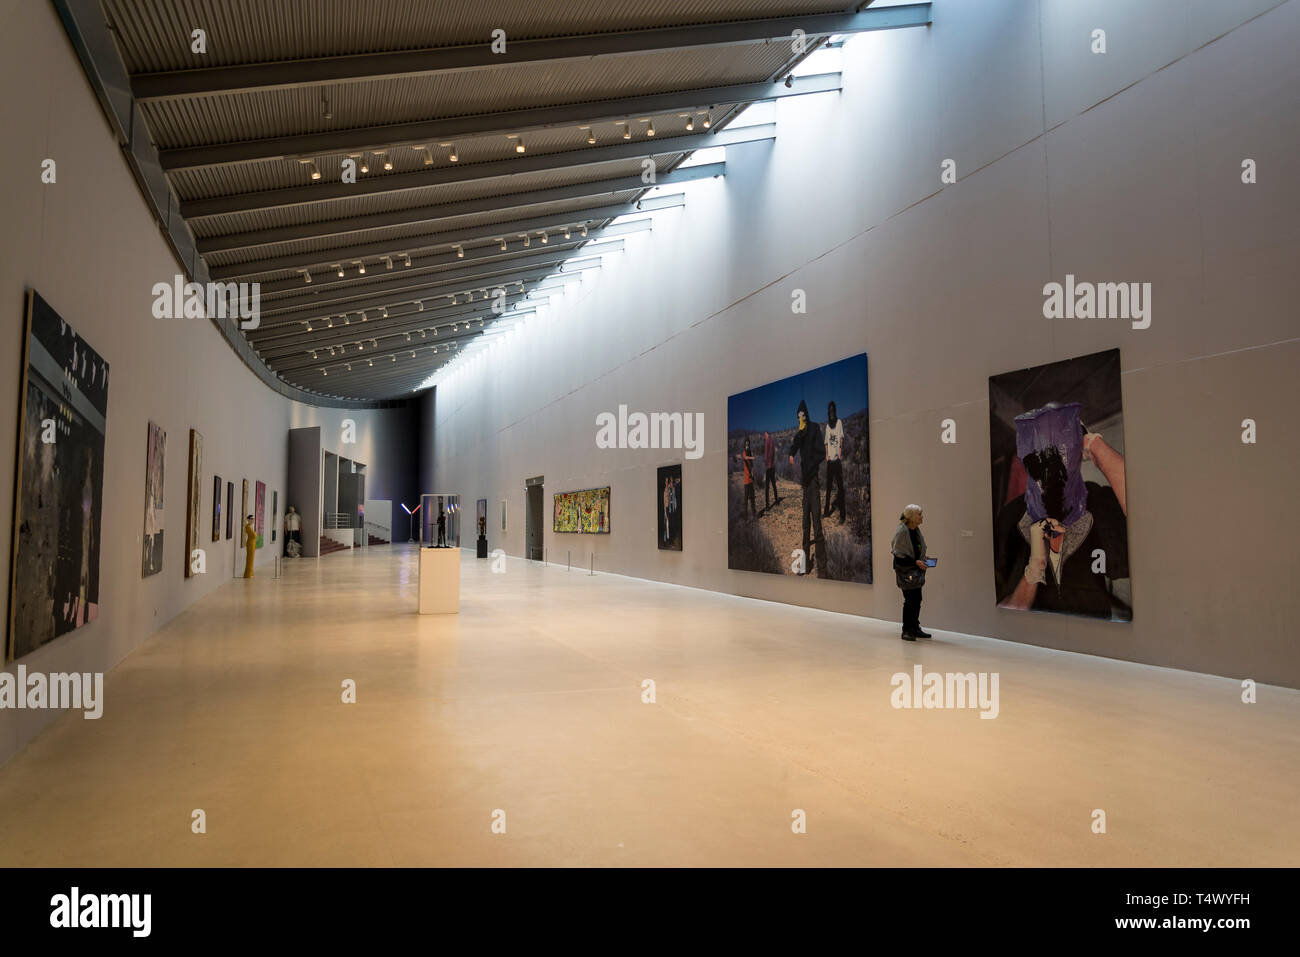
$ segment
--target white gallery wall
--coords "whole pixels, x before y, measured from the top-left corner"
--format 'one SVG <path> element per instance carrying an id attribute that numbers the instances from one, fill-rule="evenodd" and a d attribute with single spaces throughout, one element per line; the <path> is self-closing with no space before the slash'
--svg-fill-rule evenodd
<path id="1" fill-rule="evenodd" d="M 422 440 L 435 442 L 433 485 L 472 500 L 489 498 L 489 545 L 524 554 L 524 479 L 545 475 L 545 539 L 550 561 L 721 591 L 897 621 L 901 611 L 888 548 L 902 505 L 921 503 L 930 552 L 942 559 L 925 589 L 924 626 L 1300 687 L 1297 480 L 1300 452 L 1300 189 L 1291 170 L 1300 130 L 1300 2 L 1193 0 L 935 0 L 933 27 L 855 36 L 841 50 L 844 91 L 776 103 L 777 140 L 727 148 L 727 177 L 688 185 L 686 208 L 655 213 L 652 233 L 631 236 L 600 272 L 492 350 L 441 378 Z M 988 392 L 989 376 L 1116 347 L 1121 350 L 1134 621 L 1130 624 L 998 610 L 994 602 Z M 869 353 L 874 586 L 728 571 L 725 440 L 727 396 L 858 352 Z M 1088 281 L 1152 283 L 1152 321 L 1143 331 L 1121 320 L 1044 320 L 1042 287 L 1069 274 Z M 704 413 L 706 454 L 596 448 L 596 415 L 631 410 Z M 551 533 L 552 493 L 611 485 L 612 532 L 601 536 Z M 656 550 L 656 465 L 684 462 L 684 551 Z M 1245 418 L 1257 421 L 1258 443 L 1242 444 Z M 957 422 L 956 443 L 940 442 L 942 420 Z M 1242 183 L 1244 159 L 1257 163 L 1258 183 Z M 807 294 L 807 314 L 791 313 L 796 289 Z M 1106 53 L 1091 52 L 1095 29 L 1106 30 Z M 955 163 L 956 183 L 939 180 L 945 159 Z M 501 534 L 498 502 L 508 499 L 509 527 Z"/>
<path id="2" fill-rule="evenodd" d="M 408 410 L 363 411 L 316 408 L 286 400 L 263 385 L 206 319 L 159 320 L 153 317 L 151 287 L 180 271 L 150 214 L 50 2 L 0 3 L 0 82 L 9 93 L 0 103 L 6 147 L 0 151 L 0 324 L 8 347 L 0 364 L 0 448 L 17 448 L 26 288 L 34 288 L 110 365 L 101 534 L 99 618 L 47 644 L 5 670 L 106 672 L 155 630 L 243 571 L 238 514 L 232 539 L 224 538 L 225 506 L 222 502 L 222 541 L 210 541 L 212 474 L 234 483 L 237 510 L 244 478 L 249 480 L 249 512 L 257 479 L 267 484 L 267 543 L 257 554 L 257 576 L 265 577 L 281 543 L 268 541 L 272 490 L 278 490 L 281 516 L 286 508 L 287 429 L 318 424 L 329 448 L 340 448 L 343 418 L 356 421 L 356 445 L 346 446 L 354 459 L 368 463 L 368 488 L 381 497 L 389 484 L 415 481 Z M 161 573 L 141 578 L 147 421 L 159 423 L 166 432 L 164 560 Z M 189 429 L 204 435 L 200 546 L 206 551 L 207 573 L 184 578 Z M 0 709 L 0 764 L 62 712 Z M 0 502 L 12 509 L 14 473 L 11 465 L 0 470 Z M 46 157 L 56 159 L 57 182 L 41 184 L 41 164 Z M 7 557 L 12 547 L 12 526 L 0 522 L 0 546 Z M 224 626 L 218 613 L 211 621 L 213 642 L 220 642 Z M 0 591 L 0 607 L 8 619 L 8 583 Z"/>

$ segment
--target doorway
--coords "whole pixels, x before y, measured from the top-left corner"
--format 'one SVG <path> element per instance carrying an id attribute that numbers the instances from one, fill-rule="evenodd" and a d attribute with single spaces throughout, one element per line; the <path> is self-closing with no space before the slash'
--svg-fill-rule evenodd
<path id="1" fill-rule="evenodd" d="M 543 524 L 544 506 L 544 476 L 526 479 L 526 516 L 525 520 L 526 536 L 526 548 L 525 557 L 529 560 L 544 560 L 544 528 Z"/>

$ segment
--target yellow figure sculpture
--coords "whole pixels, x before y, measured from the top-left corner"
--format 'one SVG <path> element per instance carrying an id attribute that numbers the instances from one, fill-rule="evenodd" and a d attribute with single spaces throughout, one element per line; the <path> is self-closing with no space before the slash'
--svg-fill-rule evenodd
<path id="1" fill-rule="evenodd" d="M 243 536 L 246 553 L 246 563 L 243 578 L 252 578 L 254 573 L 253 569 L 257 536 L 252 521 L 253 515 L 248 515 L 243 526 Z"/>

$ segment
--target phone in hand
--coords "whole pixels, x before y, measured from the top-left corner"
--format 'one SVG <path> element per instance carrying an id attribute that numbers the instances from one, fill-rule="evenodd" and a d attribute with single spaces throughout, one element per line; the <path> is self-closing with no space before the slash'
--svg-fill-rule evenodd
<path id="1" fill-rule="evenodd" d="M 925 561 L 926 566 L 932 568 L 937 566 L 938 560 L 937 558 L 927 558 L 923 561 Z"/>

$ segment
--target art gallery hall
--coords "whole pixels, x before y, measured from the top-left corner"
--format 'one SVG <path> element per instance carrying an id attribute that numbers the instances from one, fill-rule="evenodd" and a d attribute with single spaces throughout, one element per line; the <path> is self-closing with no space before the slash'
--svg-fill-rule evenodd
<path id="1" fill-rule="evenodd" d="M 0 297 L 10 342 L 0 366 L 0 442 L 15 454 L 0 484 L 12 507 L 0 704 L 0 873 L 66 868 L 74 892 L 108 867 L 247 874 L 263 868 L 666 868 L 1291 869 L 1300 863 L 1300 512 L 1300 186 L 1290 168 L 1300 134 L 1300 0 L 949 0 L 839 3 L 826 0 L 455 0 L 15 0 L 0 4 L 3 121 Z M 340 896 L 364 882 L 338 871 Z"/>

